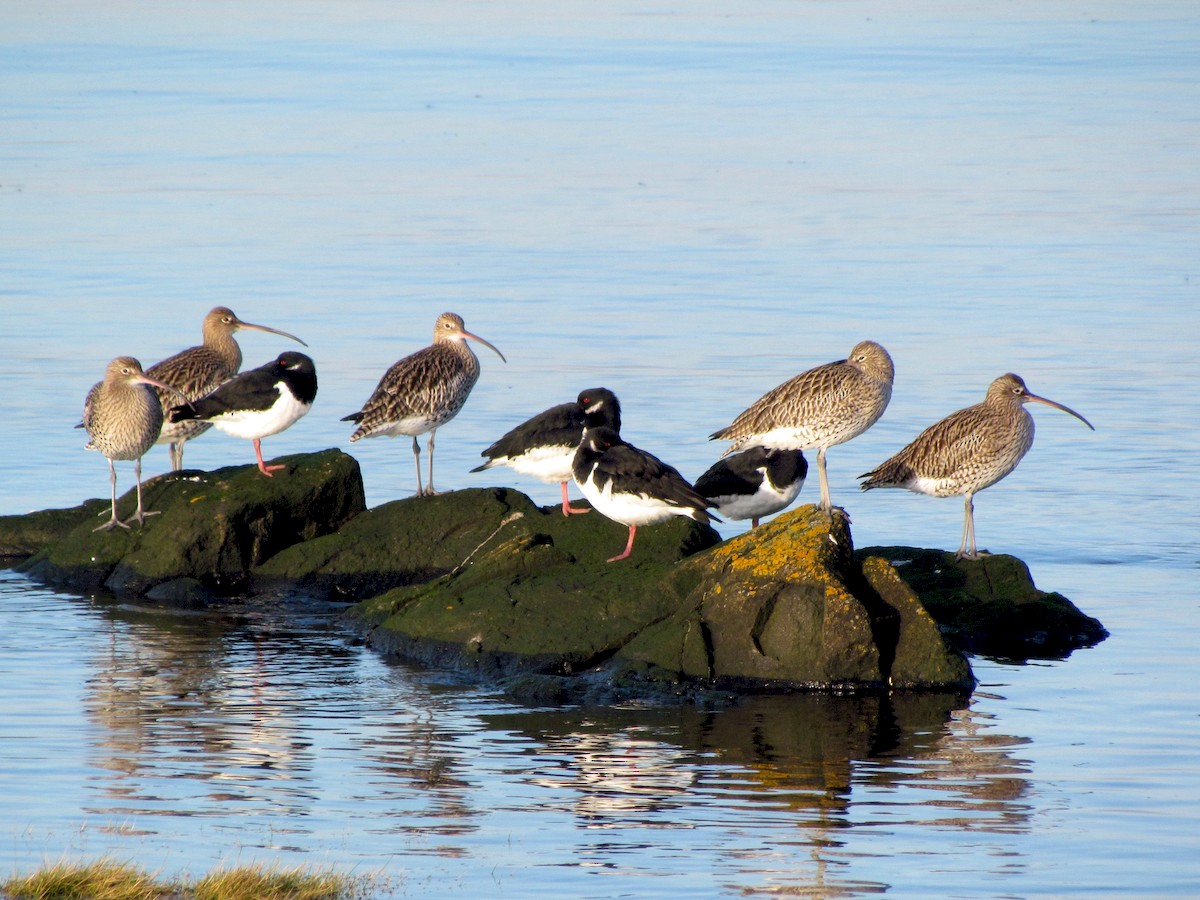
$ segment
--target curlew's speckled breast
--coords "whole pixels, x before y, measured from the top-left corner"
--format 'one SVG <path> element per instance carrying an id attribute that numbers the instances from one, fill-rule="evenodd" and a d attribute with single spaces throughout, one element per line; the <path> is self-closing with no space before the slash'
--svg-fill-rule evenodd
<path id="1" fill-rule="evenodd" d="M 374 435 L 417 435 L 438 427 L 453 418 L 462 408 L 479 377 L 480 365 L 474 354 L 460 342 L 436 343 L 402 359 L 389 368 L 362 409 L 360 422 L 350 438 L 351 442 Z"/>
<path id="2" fill-rule="evenodd" d="M 163 411 L 154 388 L 143 384 L 113 383 L 107 380 L 94 385 L 88 392 L 84 405 L 83 425 L 90 438 L 85 448 L 98 451 L 110 460 L 135 460 L 145 454 L 157 439 L 163 422 Z"/>

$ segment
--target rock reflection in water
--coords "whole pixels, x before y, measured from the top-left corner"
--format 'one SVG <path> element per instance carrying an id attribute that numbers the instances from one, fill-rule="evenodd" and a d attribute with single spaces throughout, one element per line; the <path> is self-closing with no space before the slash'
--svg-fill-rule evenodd
<path id="1" fill-rule="evenodd" d="M 571 810 L 581 829 L 669 828 L 720 816 L 729 835 L 774 834 L 758 850 L 735 838 L 725 847 L 694 848 L 725 856 L 729 885 L 743 892 L 817 890 L 825 897 L 886 891 L 886 885 L 838 881 L 827 867 L 843 858 L 839 833 L 851 824 L 890 823 L 888 809 L 912 817 L 914 809 L 928 812 L 923 824 L 968 830 L 1011 831 L 1028 827 L 1030 808 L 1019 800 L 1028 790 L 1028 765 L 1010 752 L 1024 740 L 990 733 L 990 722 L 974 715 L 961 695 L 914 694 L 889 697 L 842 697 L 806 695 L 752 697 L 727 710 L 623 708 L 518 712 L 487 717 L 490 728 L 517 733 L 531 741 L 540 763 L 526 776 L 529 782 L 549 790 L 545 804 Z M 611 855 L 612 844 L 583 842 L 576 865 Z M 929 791 L 928 798 L 914 797 L 913 791 Z"/>
<path id="2" fill-rule="evenodd" d="M 302 816 L 315 798 L 310 774 L 314 764 L 311 722 L 299 721 L 311 713 L 294 687 L 306 664 L 296 658 L 316 649 L 310 642 L 290 642 L 288 632 L 248 631 L 235 617 L 162 615 L 123 607 L 108 607 L 103 621 L 109 632 L 92 659 L 84 704 L 85 715 L 102 731 L 90 744 L 96 770 L 112 774 L 101 786 L 102 795 L 121 805 L 94 808 L 92 812 L 109 815 L 247 815 Z M 340 662 L 327 643 L 307 666 L 336 667 Z M 279 653 L 288 653 L 283 665 Z"/>

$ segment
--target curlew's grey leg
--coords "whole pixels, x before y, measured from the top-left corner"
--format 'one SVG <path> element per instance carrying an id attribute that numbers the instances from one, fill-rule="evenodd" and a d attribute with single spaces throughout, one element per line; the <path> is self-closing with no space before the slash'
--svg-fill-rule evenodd
<path id="1" fill-rule="evenodd" d="M 412 437 L 413 443 L 413 451 L 416 470 L 417 488 L 416 496 L 422 496 L 424 493 L 422 482 L 420 460 L 420 449 L 416 435 Z"/>
<path id="2" fill-rule="evenodd" d="M 94 529 L 92 531 L 110 530 L 115 527 L 120 527 L 128 529 L 129 526 L 119 521 L 116 510 L 117 497 L 116 484 L 116 473 L 114 461 L 109 458 L 108 462 L 110 469 L 111 505 L 111 517 L 109 521 Z"/>
<path id="3" fill-rule="evenodd" d="M 976 559 L 978 555 L 976 549 L 973 516 L 973 498 L 971 493 L 967 493 L 965 497 L 964 510 L 964 523 L 962 537 L 959 550 L 956 554 L 956 559 Z"/>
<path id="4" fill-rule="evenodd" d="M 144 525 L 145 518 L 149 516 L 159 514 L 159 511 L 147 511 L 143 509 L 141 474 L 141 458 L 139 457 L 135 462 L 136 493 L 137 495 L 137 510 L 132 518 L 137 520 L 139 525 Z"/>
<path id="5" fill-rule="evenodd" d="M 171 465 L 173 471 L 180 471 L 183 467 L 182 463 L 185 438 L 169 443 L 168 447 Z"/>
<path id="6" fill-rule="evenodd" d="M 434 439 L 436 432 L 436 428 L 431 430 L 427 443 L 428 465 L 428 476 L 425 494 L 432 497 L 438 493 L 433 486 L 433 467 L 434 445 Z"/>
<path id="7" fill-rule="evenodd" d="M 827 512 L 831 511 L 832 507 L 829 490 L 827 477 L 825 456 L 826 448 L 818 448 L 817 457 L 821 499 L 819 504 L 820 508 Z"/>

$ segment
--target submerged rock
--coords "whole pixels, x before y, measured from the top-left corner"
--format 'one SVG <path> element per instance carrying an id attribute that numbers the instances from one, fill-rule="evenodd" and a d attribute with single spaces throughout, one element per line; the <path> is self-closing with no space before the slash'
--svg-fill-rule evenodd
<path id="1" fill-rule="evenodd" d="M 288 468 L 267 479 L 253 466 L 230 467 L 208 472 L 186 470 L 161 476 L 143 484 L 145 508 L 159 512 L 139 527 L 98 532 L 93 530 L 108 512 L 108 503 L 93 501 L 55 518 L 57 526 L 48 543 L 16 568 L 36 579 L 69 590 L 87 592 L 102 589 L 123 597 L 155 596 L 192 602 L 205 597 L 207 592 L 232 593 L 247 587 L 250 570 L 284 548 L 332 531 L 366 508 L 358 462 L 336 449 L 279 459 Z M 118 513 L 128 515 L 136 502 L 132 491 L 119 500 Z M 28 535 L 28 531 L 9 529 L 0 533 Z M 174 589 L 163 586 L 179 581 Z"/>

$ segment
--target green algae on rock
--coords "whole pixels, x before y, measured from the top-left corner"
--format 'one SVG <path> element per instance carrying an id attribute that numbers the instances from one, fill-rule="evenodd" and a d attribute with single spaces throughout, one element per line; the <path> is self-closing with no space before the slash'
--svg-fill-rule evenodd
<path id="1" fill-rule="evenodd" d="M 537 507 L 527 495 L 509 488 L 483 488 L 449 492 L 430 497 L 412 497 L 383 504 L 356 517 L 333 534 L 289 548 L 255 570 L 259 584 L 292 583 L 313 596 L 355 600 L 374 597 L 393 588 L 424 584 L 459 570 L 482 571 L 498 585 L 509 579 L 524 582 L 558 568 L 569 574 L 577 565 L 584 571 L 566 575 L 565 586 L 544 581 L 543 588 L 549 592 L 599 580 L 592 575 L 604 561 L 606 551 L 621 539 L 622 527 L 598 514 L 565 518 L 558 507 Z M 710 528 L 682 520 L 649 530 L 632 564 L 635 571 L 645 566 L 669 565 L 702 548 L 719 543 L 719 535 Z M 514 543 L 529 552 L 496 554 L 496 548 Z"/>
<path id="2" fill-rule="evenodd" d="M 252 568 L 287 547 L 331 531 L 366 508 L 358 462 L 340 451 L 330 450 L 279 459 L 288 469 L 266 479 L 255 466 L 228 467 L 210 472 L 186 470 L 157 477 L 142 486 L 147 509 L 160 511 L 139 528 L 95 532 L 91 506 L 84 504 L 75 525 L 54 538 L 17 569 L 43 582 L 83 593 L 101 589 L 126 597 L 142 597 L 157 589 L 161 597 L 171 593 L 161 586 L 180 579 L 192 579 L 210 591 L 227 594 L 245 588 Z M 132 491 L 119 500 L 119 509 L 133 504 Z"/>
<path id="3" fill-rule="evenodd" d="M 701 526 L 682 519 L 645 532 L 671 538 L 667 546 L 638 543 L 640 554 L 630 561 L 604 563 L 607 545 L 592 535 L 585 553 L 578 545 L 585 525 L 543 510 L 504 522 L 499 510 L 483 525 L 495 535 L 464 563 L 426 583 L 397 588 L 353 607 L 348 616 L 368 632 L 372 646 L 426 663 L 470 669 L 491 675 L 568 677 L 598 670 L 629 685 L 690 683 L 737 690 L 796 690 L 874 691 L 893 688 L 960 689 L 973 683 L 966 660 L 947 644 L 910 589 L 875 563 L 868 574 L 854 565 L 847 522 L 807 506 L 747 534 L 677 561 Z M 586 529 L 601 529 L 605 521 L 597 516 Z"/>

